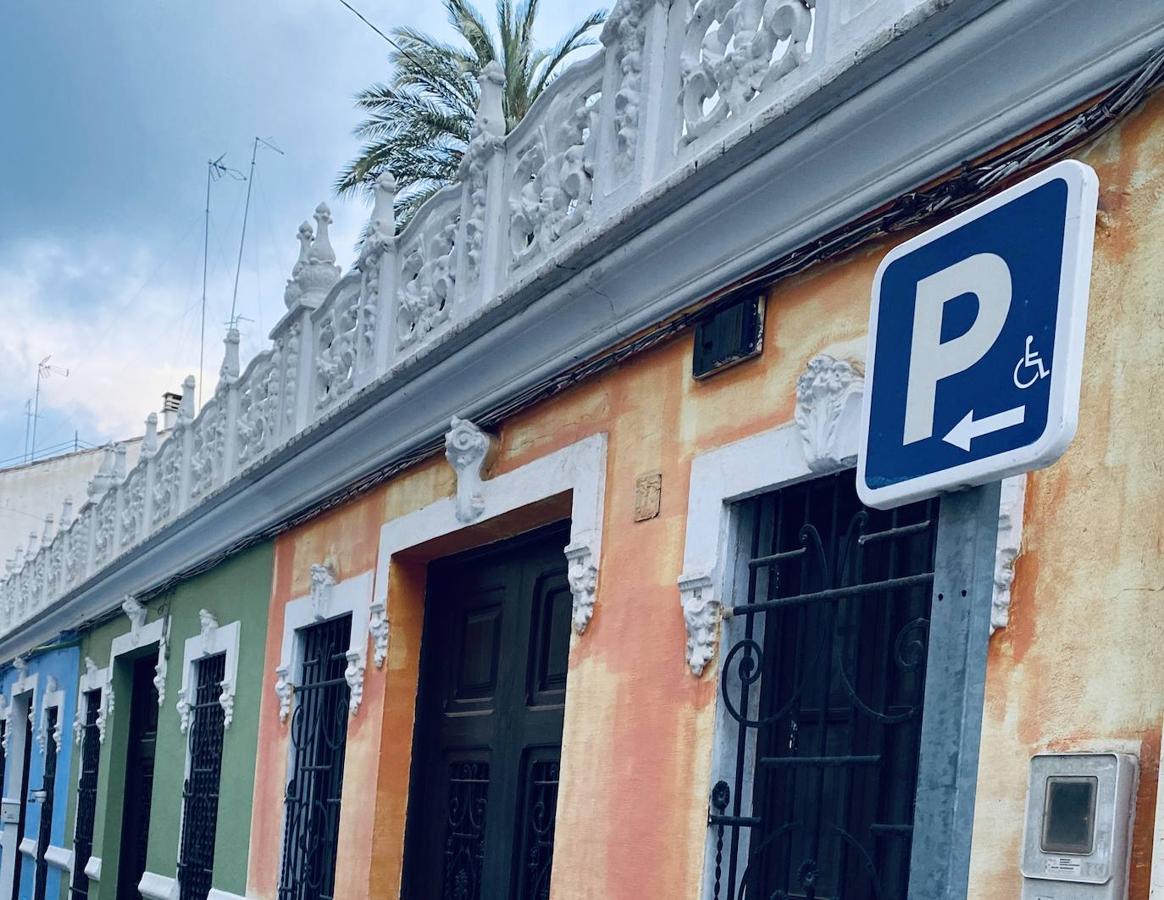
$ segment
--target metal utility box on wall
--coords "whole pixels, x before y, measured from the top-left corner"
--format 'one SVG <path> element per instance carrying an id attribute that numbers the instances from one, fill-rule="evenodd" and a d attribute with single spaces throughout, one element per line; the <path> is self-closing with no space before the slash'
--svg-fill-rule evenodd
<path id="1" fill-rule="evenodd" d="M 15 824 L 19 823 L 20 817 L 21 803 L 20 799 L 4 798 L 0 801 L 0 823 L 7 824 Z"/>
<path id="2" fill-rule="evenodd" d="M 1131 836 L 1137 775 L 1136 757 L 1118 753 L 1066 753 L 1040 755 L 1032 757 L 1022 857 L 1023 900 L 1121 900 L 1126 897 Z"/>

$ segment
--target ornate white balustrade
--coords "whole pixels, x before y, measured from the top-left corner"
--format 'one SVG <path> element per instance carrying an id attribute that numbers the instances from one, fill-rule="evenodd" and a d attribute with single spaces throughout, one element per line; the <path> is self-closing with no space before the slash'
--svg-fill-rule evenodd
<path id="1" fill-rule="evenodd" d="M 363 249 L 349 273 L 342 276 L 329 238 L 330 212 L 323 203 L 298 230 L 299 254 L 283 296 L 289 311 L 271 332 L 271 344 L 240 371 L 237 331 L 228 331 L 218 385 L 212 397 L 195 416 L 193 377 L 185 379 L 177 424 L 159 445 L 156 416 L 150 415 L 138 465 L 126 472 L 124 447 L 110 447 L 76 517 L 67 501 L 55 529 L 52 516 L 9 563 L 0 590 L 0 634 L 9 632 L 211 496 L 233 478 L 403 362 L 426 351 L 445 332 L 532 281 L 608 228 L 643 195 L 696 170 L 701 159 L 715 157 L 758 127 L 811 100 L 822 87 L 950 0 L 619 0 L 603 30 L 601 51 L 561 73 L 512 133 L 504 134 L 502 69 L 494 63 L 483 72 L 477 117 L 457 181 L 432 197 L 398 235 L 393 214 L 395 185 L 390 175 L 381 176 Z"/>

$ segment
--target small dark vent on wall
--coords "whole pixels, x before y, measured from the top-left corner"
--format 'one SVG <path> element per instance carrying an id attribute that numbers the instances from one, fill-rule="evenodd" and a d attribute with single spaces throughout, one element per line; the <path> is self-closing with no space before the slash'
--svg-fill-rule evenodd
<path id="1" fill-rule="evenodd" d="M 764 308 L 762 294 L 747 296 L 713 308 L 695 325 L 692 369 L 694 378 L 704 378 L 742 361 L 760 355 L 762 348 Z"/>

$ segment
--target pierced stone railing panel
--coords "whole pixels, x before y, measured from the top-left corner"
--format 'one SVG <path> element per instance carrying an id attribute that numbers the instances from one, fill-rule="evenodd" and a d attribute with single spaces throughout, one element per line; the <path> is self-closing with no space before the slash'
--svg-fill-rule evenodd
<path id="1" fill-rule="evenodd" d="M 85 504 L 68 530 L 68 545 L 64 561 L 64 579 L 66 589 L 70 589 L 81 583 L 89 573 L 89 542 L 93 512 L 93 504 Z"/>
<path id="2" fill-rule="evenodd" d="M 358 273 L 344 277 L 332 290 L 322 306 L 312 315 L 315 335 L 313 407 L 314 414 L 318 415 L 334 406 L 352 391 L 356 383 L 356 373 L 361 342 L 359 333 L 361 297 L 363 280 Z"/>
<path id="3" fill-rule="evenodd" d="M 154 475 L 151 500 L 153 515 L 153 525 L 155 529 L 166 525 L 176 517 L 180 510 L 180 488 L 182 477 L 181 469 L 183 450 L 182 442 L 184 427 L 180 425 L 162 445 L 154 460 Z"/>
<path id="4" fill-rule="evenodd" d="M 461 208 L 461 185 L 453 185 L 444 189 L 428 201 L 417 213 L 399 241 L 400 273 L 396 296 L 395 339 L 397 353 L 411 352 L 436 333 L 449 321 L 456 299 L 457 242 Z"/>
<path id="5" fill-rule="evenodd" d="M 129 473 L 119 489 L 121 501 L 120 508 L 120 527 L 118 539 L 118 551 L 131 547 L 140 540 L 144 523 L 146 488 L 146 466 L 136 466 Z"/>
<path id="6" fill-rule="evenodd" d="M 571 69 L 551 86 L 532 112 L 509 137 L 508 158 L 509 263 L 513 270 L 519 270 L 543 259 L 591 216 L 603 82 L 603 58 L 599 55 Z"/>
<path id="7" fill-rule="evenodd" d="M 93 509 L 93 519 L 94 525 L 92 566 L 99 567 L 110 561 L 114 555 L 114 549 L 117 508 L 117 490 L 110 490 L 95 503 Z"/>
<path id="8" fill-rule="evenodd" d="M 813 42 L 817 10 L 803 0 L 680 0 L 672 7 L 671 15 L 683 18 L 682 43 L 670 51 L 678 56 L 680 117 L 677 150 L 681 157 L 698 151 L 701 142 L 739 126 L 761 110 L 779 101 L 810 74 L 821 54 L 819 42 Z"/>
<path id="9" fill-rule="evenodd" d="M 197 501 L 212 491 L 222 480 L 225 452 L 226 418 L 223 395 L 219 394 L 206 403 L 197 419 L 190 425 L 191 453 L 189 472 L 189 502 Z"/>
<path id="10" fill-rule="evenodd" d="M 278 436 L 284 375 L 283 364 L 285 342 L 279 339 L 273 349 L 261 352 L 251 361 L 239 382 L 236 448 L 237 465 L 240 469 L 258 459 L 275 446 Z"/>

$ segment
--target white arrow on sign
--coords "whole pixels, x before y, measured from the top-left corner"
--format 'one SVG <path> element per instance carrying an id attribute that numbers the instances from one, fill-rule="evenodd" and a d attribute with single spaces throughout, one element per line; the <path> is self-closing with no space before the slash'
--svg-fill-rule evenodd
<path id="1" fill-rule="evenodd" d="M 1025 417 L 1025 405 L 1017 407 L 980 419 L 974 419 L 974 410 L 969 411 L 948 433 L 942 440 L 968 452 L 972 442 L 975 438 L 1021 424 Z"/>

